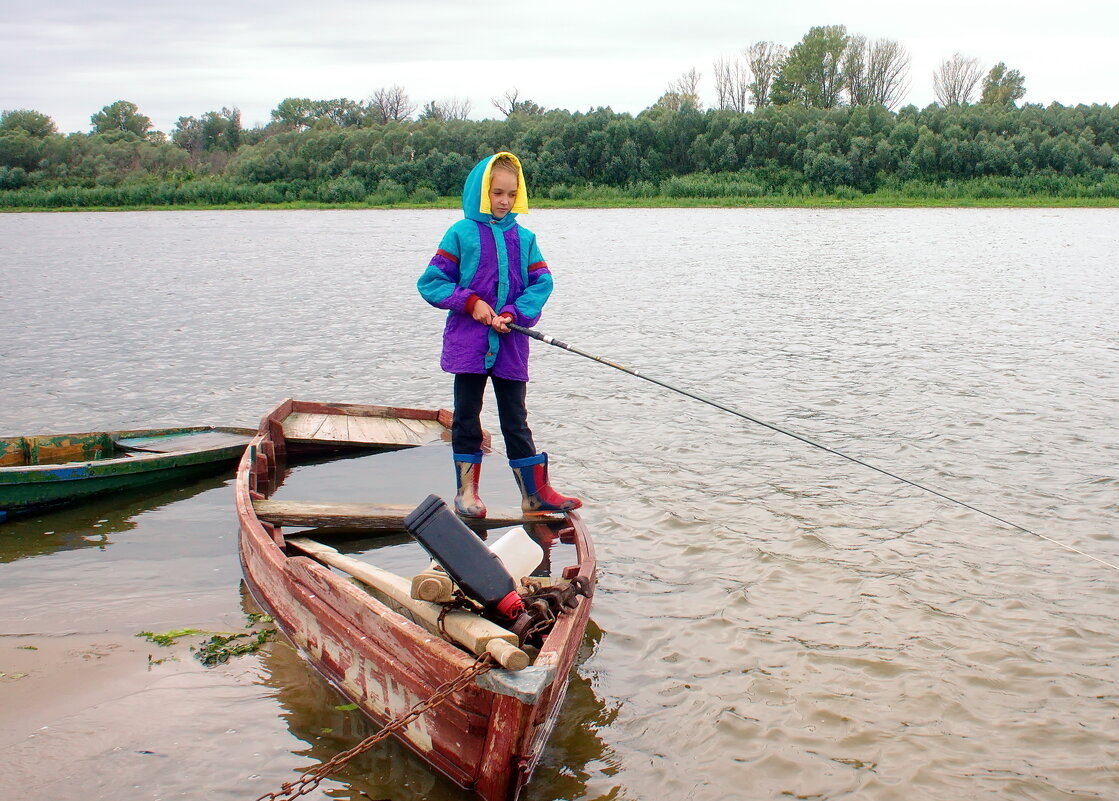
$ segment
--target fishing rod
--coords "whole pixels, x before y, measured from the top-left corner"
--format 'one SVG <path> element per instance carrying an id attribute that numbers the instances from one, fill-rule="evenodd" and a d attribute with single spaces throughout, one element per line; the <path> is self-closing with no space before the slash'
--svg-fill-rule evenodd
<path id="1" fill-rule="evenodd" d="M 947 495 L 937 490 L 879 467 L 743 412 L 706 397 L 680 388 L 569 344 L 531 328 L 508 322 L 508 328 L 545 343 L 595 361 L 719 409 L 816 448 L 877 472 L 1023 532 L 1042 539 L 1119 571 L 1119 566 L 1103 559 Z"/>

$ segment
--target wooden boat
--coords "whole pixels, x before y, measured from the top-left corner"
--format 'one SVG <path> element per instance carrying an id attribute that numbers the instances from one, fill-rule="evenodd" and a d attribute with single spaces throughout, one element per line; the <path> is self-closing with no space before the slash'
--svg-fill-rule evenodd
<path id="1" fill-rule="evenodd" d="M 251 429 L 220 427 L 181 427 L 0 438 L 0 519 L 52 505 L 72 502 L 108 492 L 200 476 L 238 460 L 255 431 Z"/>
<path id="2" fill-rule="evenodd" d="M 306 448 L 350 447 L 389 451 L 449 440 L 450 411 L 315 403 L 286 400 L 266 416 L 238 468 L 235 490 L 240 530 L 240 556 L 248 589 L 305 658 L 373 721 L 383 725 L 431 696 L 436 688 L 459 676 L 475 662 L 475 654 L 427 629 L 422 610 L 404 605 L 385 584 L 385 572 L 366 560 L 349 557 L 283 527 L 297 525 L 337 528 L 349 526 L 366 538 L 371 530 L 401 533 L 410 505 L 331 504 L 273 500 L 286 459 Z M 594 549 L 585 526 L 576 513 L 525 516 L 519 509 L 510 513 L 492 512 L 486 521 L 471 521 L 477 529 L 523 524 L 538 537 L 569 543 L 570 564 L 552 566 L 567 580 L 586 584 L 587 597 L 576 598 L 570 611 L 559 616 L 537 651 L 530 647 L 531 665 L 521 670 L 493 669 L 405 727 L 397 738 L 430 766 L 487 801 L 515 800 L 533 771 L 556 720 L 574 660 L 588 622 L 595 569 Z M 484 638 L 470 645 L 478 652 L 488 648 Z M 478 616 L 459 610 L 488 626 L 498 627 Z M 410 579 L 396 575 L 397 584 L 407 587 Z"/>

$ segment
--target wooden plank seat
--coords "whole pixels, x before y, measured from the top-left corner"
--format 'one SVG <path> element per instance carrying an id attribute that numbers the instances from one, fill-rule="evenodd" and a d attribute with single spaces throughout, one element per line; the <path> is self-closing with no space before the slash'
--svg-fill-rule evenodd
<path id="1" fill-rule="evenodd" d="M 404 519 L 415 507 L 404 505 L 349 503 L 328 503 L 274 500 L 253 500 L 253 509 L 259 519 L 273 524 L 290 526 L 355 529 L 390 532 L 405 531 Z M 563 520 L 563 515 L 556 513 L 526 513 L 513 509 L 491 509 L 485 519 L 461 518 L 472 530 L 481 531 L 518 525 Z"/>
<path id="2" fill-rule="evenodd" d="M 299 413 L 291 413 L 283 422 L 283 435 L 288 442 L 339 445 L 397 446 L 402 447 L 417 446 L 439 441 L 446 429 L 438 420 L 428 420 L 385 417 L 363 417 L 332 414 Z"/>

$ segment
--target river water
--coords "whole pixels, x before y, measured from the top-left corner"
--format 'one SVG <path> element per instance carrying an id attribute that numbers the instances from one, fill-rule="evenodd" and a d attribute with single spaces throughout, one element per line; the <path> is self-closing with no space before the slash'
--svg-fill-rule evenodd
<path id="1" fill-rule="evenodd" d="M 742 419 L 572 354 L 535 342 L 528 404 L 538 444 L 550 452 L 557 488 L 582 496 L 601 565 L 591 629 L 558 726 L 526 799 L 1113 799 L 1119 796 L 1119 219 L 1118 210 L 883 210 L 554 210 L 526 216 L 557 278 L 541 331 L 923 484 L 1030 530 L 1024 532 Z M 454 213 L 437 211 L 232 211 L 0 215 L 0 435 L 201 423 L 251 426 L 281 398 L 449 407 L 449 379 L 436 370 L 442 315 L 421 303 L 413 284 Z M 191 656 L 188 638 L 166 650 L 134 636 L 140 631 L 237 631 L 245 626 L 229 475 L 0 524 L 0 741 L 8 784 L 26 801 L 256 797 L 358 741 L 370 728 L 284 644 L 207 669 Z M 454 799 L 461 795 L 393 744 L 360 759 L 311 798 Z M 487 500 L 515 496 L 508 470 L 494 457 L 482 474 Z M 307 476 L 328 498 L 339 466 Z M 454 492 L 449 465 L 437 490 Z"/>

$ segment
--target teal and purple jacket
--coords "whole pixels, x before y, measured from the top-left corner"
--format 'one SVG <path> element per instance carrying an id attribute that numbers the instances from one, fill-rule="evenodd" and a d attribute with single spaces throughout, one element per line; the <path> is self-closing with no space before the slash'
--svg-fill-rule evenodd
<path id="1" fill-rule="evenodd" d="M 515 324 L 530 327 L 536 324 L 553 285 L 551 273 L 538 248 L 535 235 L 516 222 L 517 213 L 527 212 L 527 192 L 519 161 L 511 153 L 499 153 L 480 161 L 467 177 L 463 192 L 464 219 L 451 226 L 443 237 L 436 252 L 416 285 L 421 295 L 429 304 L 448 311 L 443 337 L 441 368 L 449 373 L 487 373 L 510 380 L 528 381 L 529 337 L 518 332 L 501 334 L 471 318 L 470 310 L 477 299 L 485 300 L 498 315 L 510 314 Z M 490 175 L 493 160 L 502 155 L 510 156 L 518 168 L 519 186 L 513 209 L 499 220 L 492 215 L 489 202 Z"/>

